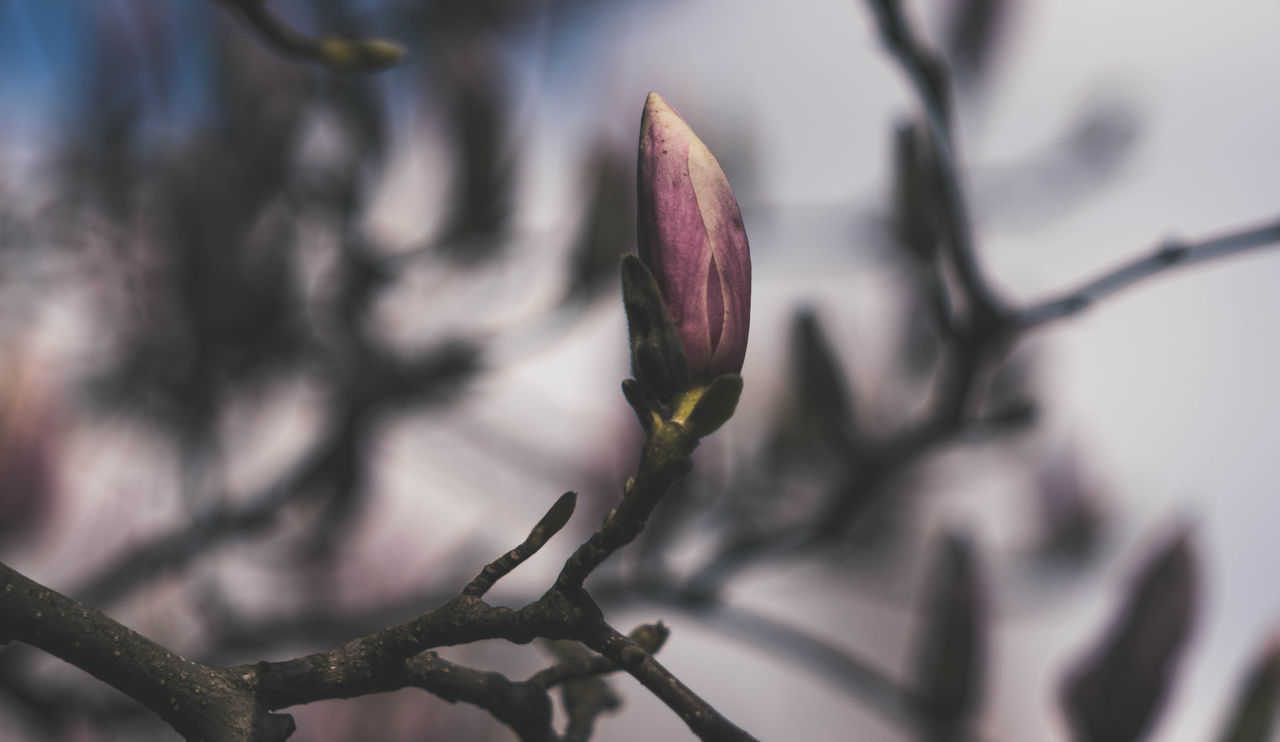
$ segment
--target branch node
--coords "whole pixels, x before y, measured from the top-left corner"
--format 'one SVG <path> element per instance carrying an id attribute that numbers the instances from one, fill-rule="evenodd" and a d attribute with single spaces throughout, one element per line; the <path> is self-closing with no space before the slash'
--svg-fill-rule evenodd
<path id="1" fill-rule="evenodd" d="M 1190 252 L 1190 245 L 1180 240 L 1172 239 L 1165 242 L 1160 248 L 1157 253 L 1157 258 L 1161 263 L 1168 264 L 1172 264 L 1178 262 L 1186 257 Z"/>

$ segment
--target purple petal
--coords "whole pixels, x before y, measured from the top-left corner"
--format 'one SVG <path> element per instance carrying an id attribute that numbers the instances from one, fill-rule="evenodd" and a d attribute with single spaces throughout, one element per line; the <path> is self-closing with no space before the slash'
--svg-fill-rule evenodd
<path id="1" fill-rule="evenodd" d="M 710 151 L 695 137 L 689 152 L 689 170 L 709 241 L 714 267 L 713 274 L 719 277 L 723 299 L 723 328 L 713 348 L 707 371 L 712 376 L 740 371 L 745 357 L 750 315 L 751 264 L 748 242 L 740 210 L 726 176 Z"/>
<path id="2" fill-rule="evenodd" d="M 689 149 L 696 136 L 674 110 L 657 94 L 651 93 L 647 99 L 642 120 L 638 162 L 638 253 L 654 275 L 674 324 L 682 340 L 691 372 L 698 376 L 712 355 L 706 317 L 706 288 L 710 262 L 710 244 L 688 170 Z"/>
<path id="3" fill-rule="evenodd" d="M 723 280 L 717 265 L 713 259 L 709 269 L 706 287 L 706 303 L 710 344 L 713 349 L 719 346 L 725 323 L 725 312 Z"/>
<path id="4" fill-rule="evenodd" d="M 638 195 L 639 253 L 654 275 L 685 349 L 691 374 L 697 379 L 740 370 L 745 353 L 750 299 L 750 258 L 740 212 L 724 173 L 708 149 L 681 118 L 659 95 L 651 93 L 646 102 L 641 127 L 638 164 Z"/>

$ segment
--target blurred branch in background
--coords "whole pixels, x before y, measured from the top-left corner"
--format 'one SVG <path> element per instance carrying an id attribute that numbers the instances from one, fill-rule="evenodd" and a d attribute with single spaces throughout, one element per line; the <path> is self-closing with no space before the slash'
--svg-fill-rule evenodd
<path id="1" fill-rule="evenodd" d="M 337 72 L 375 72 L 397 65 L 405 58 L 404 48 L 393 41 L 379 37 L 329 36 L 314 38 L 298 31 L 267 9 L 267 0 L 218 0 L 240 14 L 273 47 L 286 54 L 319 63 Z"/>
<path id="2" fill-rule="evenodd" d="M 1090 281 L 1060 298 L 1035 304 L 1024 309 L 1017 322 L 1024 330 L 1081 312 L 1099 301 L 1132 285 L 1175 267 L 1190 265 L 1231 256 L 1243 252 L 1280 245 L 1280 220 L 1255 229 L 1249 229 L 1198 242 L 1169 241 L 1147 256 L 1135 259 Z"/>

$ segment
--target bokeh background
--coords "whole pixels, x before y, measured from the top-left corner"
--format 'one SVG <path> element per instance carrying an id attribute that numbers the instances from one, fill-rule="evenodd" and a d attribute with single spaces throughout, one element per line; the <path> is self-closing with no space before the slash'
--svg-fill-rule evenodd
<path id="1" fill-rule="evenodd" d="M 890 226 L 893 126 L 917 109 L 898 69 L 880 47 L 867 7 L 853 0 L 636 2 L 388 0 L 276 0 L 271 7 L 302 30 L 377 32 L 409 48 L 407 63 L 374 76 L 338 75 L 277 54 L 223 6 L 197 0 L 5 0 L 0 3 L 0 547 L 0 558 L 33 578 L 101 605 L 133 627 L 196 658 L 229 662 L 297 654 L 409 616 L 456 591 L 480 566 L 518 541 L 562 490 L 585 496 L 571 528 L 494 591 L 498 601 L 534 597 L 609 505 L 637 456 L 639 431 L 617 387 L 628 372 L 615 260 L 633 244 L 634 141 L 645 93 L 657 90 L 679 110 L 723 163 L 743 207 L 754 258 L 753 326 L 740 413 L 700 451 L 697 473 L 652 539 L 617 560 L 635 571 L 661 558 L 676 572 L 706 556 L 719 526 L 773 496 L 803 507 L 826 465 L 754 488 L 747 479 L 771 456 L 790 403 L 795 312 L 817 317 L 848 378 L 859 426 L 890 431 L 922 408 L 930 338 Z M 1201 577 L 1192 637 L 1153 739 L 1204 740 L 1220 730 L 1244 673 L 1275 632 L 1280 416 L 1275 325 L 1280 313 L 1280 255 L 1265 250 L 1159 277 L 1026 339 L 998 372 L 993 393 L 1037 402 L 1033 425 L 952 441 L 902 473 L 864 527 L 835 548 L 760 561 L 726 586 L 725 602 L 850 652 L 894 678 L 909 677 L 927 567 L 941 533 L 961 529 L 976 547 L 987 597 L 987 675 L 976 727 L 984 740 L 1068 739 L 1058 696 L 1062 679 L 1107 629 L 1135 569 L 1167 535 L 1189 527 Z M 955 65 L 957 138 L 974 207 L 981 262 L 1000 291 L 1018 302 L 1048 297 L 1173 237 L 1204 238 L 1273 220 L 1280 211 L 1279 3 L 1260 0 L 1221 2 L 960 0 L 909 5 L 917 26 Z M 674 630 L 662 661 L 725 714 L 761 739 L 912 740 L 915 732 L 880 715 L 816 658 L 715 617 L 633 596 L 608 609 L 618 627 L 661 618 Z M 0 656 L 0 739 L 170 739 L 116 696 L 58 663 L 12 647 Z M 298 709 L 299 739 L 507 739 L 510 733 L 477 711 L 405 692 Z M 613 682 L 626 704 L 598 725 L 599 740 L 685 739 L 684 724 L 625 676 Z M 538 648 L 492 644 L 452 649 L 447 656 L 522 677 L 550 661 Z M 187 527 L 171 554 L 111 572 L 138 545 Z M 229 528 L 206 515 L 262 500 L 272 505 Z M 963 30 L 963 19 L 985 11 L 990 24 Z"/>

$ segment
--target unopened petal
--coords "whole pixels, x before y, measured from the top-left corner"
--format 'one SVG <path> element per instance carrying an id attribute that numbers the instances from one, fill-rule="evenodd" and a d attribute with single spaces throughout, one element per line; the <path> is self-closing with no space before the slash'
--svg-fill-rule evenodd
<path id="1" fill-rule="evenodd" d="M 710 246 L 713 269 L 710 276 L 719 278 L 722 301 L 719 340 L 713 345 L 707 371 L 711 376 L 740 371 L 745 357 L 749 325 L 751 268 L 748 242 L 740 210 L 727 178 L 713 155 L 701 141 L 695 138 L 689 150 L 689 172 Z"/>
<path id="2" fill-rule="evenodd" d="M 673 322 L 682 339 L 691 372 L 699 375 L 709 362 L 712 352 L 706 316 L 706 289 L 711 260 L 711 246 L 690 175 L 690 152 L 694 145 L 706 149 L 681 117 L 657 94 L 651 93 L 647 99 L 642 120 L 638 162 L 638 245 L 640 257 L 654 274 Z"/>

